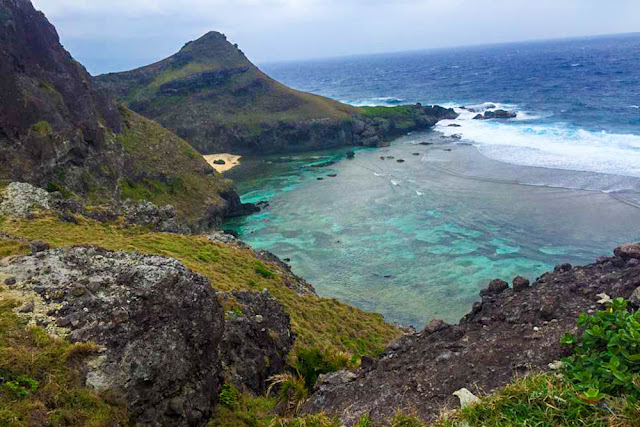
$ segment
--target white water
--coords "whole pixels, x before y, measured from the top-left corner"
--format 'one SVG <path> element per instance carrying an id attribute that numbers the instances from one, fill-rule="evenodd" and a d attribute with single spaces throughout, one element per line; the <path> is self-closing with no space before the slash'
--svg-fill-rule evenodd
<path id="1" fill-rule="evenodd" d="M 506 120 L 473 120 L 474 116 L 489 106 L 488 110 L 502 109 L 517 110 L 517 106 L 495 103 L 486 103 L 482 106 L 472 106 L 477 112 L 454 108 L 461 116 L 455 120 L 444 120 L 438 123 L 435 129 L 448 136 L 459 134 L 463 139 L 476 145 L 483 154 L 496 160 L 518 165 L 601 173 L 640 177 L 640 135 L 613 134 L 604 132 L 591 132 L 562 123 L 541 123 L 536 121 L 548 115 L 518 111 L 518 118 Z M 459 124 L 461 127 L 449 127 L 450 124 Z"/>

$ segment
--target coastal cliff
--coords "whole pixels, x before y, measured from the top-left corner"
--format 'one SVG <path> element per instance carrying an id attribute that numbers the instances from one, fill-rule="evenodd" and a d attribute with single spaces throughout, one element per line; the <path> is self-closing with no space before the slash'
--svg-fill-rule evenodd
<path id="1" fill-rule="evenodd" d="M 176 54 L 159 62 L 132 71 L 102 75 L 95 78 L 96 83 L 107 90 L 133 110 L 160 123 L 186 140 L 201 153 L 231 152 L 238 153 L 266 153 L 300 151 L 348 145 L 363 145 L 374 146 L 410 131 L 430 129 L 440 119 L 457 117 L 453 110 L 419 105 L 373 109 L 353 107 L 327 98 L 294 90 L 270 78 L 251 63 L 237 46 L 230 43 L 222 33 L 209 32 L 197 40 L 188 43 Z"/>
<path id="2" fill-rule="evenodd" d="M 213 170 L 189 144 L 153 122 L 117 105 L 100 89 L 95 87 L 90 75 L 61 45 L 55 29 L 41 12 L 36 11 L 29 0 L 1 0 L 0 5 L 0 180 L 29 182 L 53 192 L 57 191 L 70 197 L 79 196 L 95 203 L 124 200 L 148 200 L 157 204 L 172 204 L 177 210 L 177 215 L 196 230 L 219 225 L 226 212 L 234 208 L 223 196 L 233 194 L 232 183 Z"/>

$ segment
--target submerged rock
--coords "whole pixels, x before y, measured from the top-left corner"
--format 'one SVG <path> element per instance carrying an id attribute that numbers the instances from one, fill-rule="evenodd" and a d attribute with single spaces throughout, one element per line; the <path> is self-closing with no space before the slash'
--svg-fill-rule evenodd
<path id="1" fill-rule="evenodd" d="M 0 268 L 0 274 L 13 276 L 17 282 L 14 289 L 23 292 L 26 297 L 38 300 L 36 307 L 21 308 L 22 315 L 46 328 L 49 332 L 64 336 L 72 342 L 93 341 L 104 349 L 88 360 L 82 371 L 87 385 L 99 390 L 109 390 L 118 397 L 126 400 L 131 417 L 137 425 L 160 425 L 195 426 L 204 425 L 211 415 L 221 385 L 222 373 L 218 352 L 223 330 L 223 316 L 222 309 L 208 280 L 190 270 L 174 259 L 126 252 L 112 252 L 94 247 L 76 247 L 40 252 L 36 255 L 17 258 L 7 266 Z"/>

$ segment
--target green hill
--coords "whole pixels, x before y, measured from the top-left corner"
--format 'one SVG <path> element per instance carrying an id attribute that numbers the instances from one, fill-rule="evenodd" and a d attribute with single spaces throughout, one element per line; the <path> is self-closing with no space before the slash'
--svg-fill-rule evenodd
<path id="1" fill-rule="evenodd" d="M 160 123 L 191 143 L 200 153 L 230 152 L 260 152 L 295 151 L 343 145 L 375 145 L 386 138 L 398 135 L 395 130 L 407 131 L 430 128 L 443 115 L 456 117 L 453 111 L 419 106 L 399 107 L 412 110 L 413 121 L 404 121 L 400 127 L 385 117 L 371 116 L 370 112 L 323 97 L 294 90 L 270 78 L 251 63 L 237 46 L 230 43 L 222 33 L 210 32 L 197 40 L 187 43 L 178 53 L 164 60 L 132 71 L 103 75 L 95 78 L 98 84 L 107 89 L 135 111 Z"/>

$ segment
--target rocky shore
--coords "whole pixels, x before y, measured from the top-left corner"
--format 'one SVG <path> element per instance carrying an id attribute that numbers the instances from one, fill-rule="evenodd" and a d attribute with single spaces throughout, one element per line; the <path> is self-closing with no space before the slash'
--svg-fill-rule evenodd
<path id="1" fill-rule="evenodd" d="M 479 394 L 489 393 L 511 382 L 515 377 L 554 369 L 557 361 L 568 355 L 566 347 L 561 346 L 560 339 L 566 332 L 577 333 L 576 320 L 580 313 L 592 313 L 604 307 L 601 303 L 608 298 L 629 298 L 636 309 L 640 307 L 640 244 L 629 244 L 616 249 L 613 257 L 600 257 L 595 264 L 577 267 L 566 264 L 558 265 L 553 272 L 545 273 L 530 285 L 526 279 L 516 276 L 512 286 L 499 279 L 492 281 L 481 293 L 481 299 L 456 326 L 434 319 L 418 333 L 406 335 L 390 345 L 378 360 L 364 358 L 360 369 L 329 374 L 320 379 L 314 393 L 304 407 L 306 412 L 324 412 L 338 416 L 345 425 L 351 426 L 365 413 L 378 422 L 389 419 L 399 407 L 410 413 L 415 411 L 420 418 L 433 421 L 443 408 L 455 408 L 460 404 L 454 392 L 464 388 Z"/>

